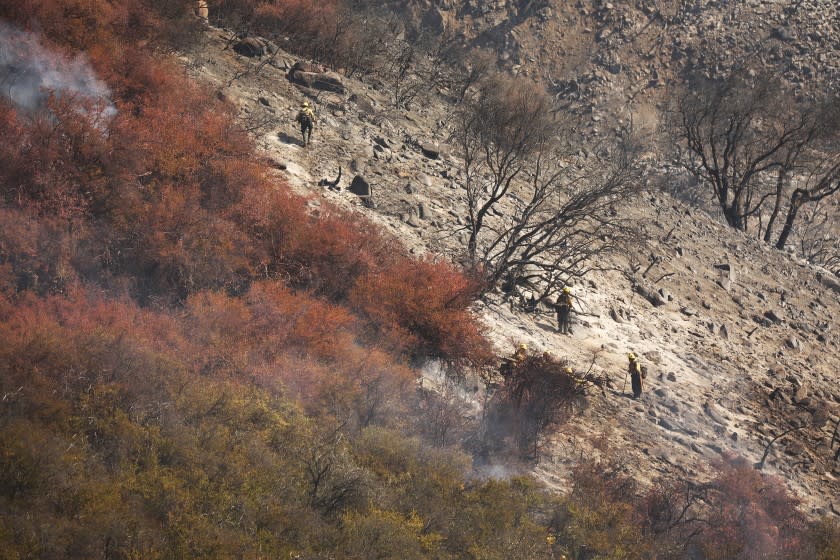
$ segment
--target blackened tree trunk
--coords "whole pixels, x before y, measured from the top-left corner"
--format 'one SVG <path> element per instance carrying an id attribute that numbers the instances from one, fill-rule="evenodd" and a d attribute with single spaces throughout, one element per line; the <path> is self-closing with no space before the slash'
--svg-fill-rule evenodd
<path id="1" fill-rule="evenodd" d="M 802 205 L 809 200 L 807 192 L 800 189 L 797 189 L 792 195 L 790 207 L 788 211 L 784 226 L 776 244 L 776 249 L 783 250 L 792 231 L 798 213 Z"/>

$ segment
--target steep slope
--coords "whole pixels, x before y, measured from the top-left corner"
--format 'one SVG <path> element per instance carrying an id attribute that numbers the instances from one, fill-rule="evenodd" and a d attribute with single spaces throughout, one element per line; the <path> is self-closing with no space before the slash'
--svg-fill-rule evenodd
<path id="1" fill-rule="evenodd" d="M 579 309 L 572 337 L 557 335 L 555 319 L 547 310 L 525 314 L 492 294 L 476 306 L 501 354 L 523 340 L 534 350 L 570 358 L 577 368 L 591 368 L 612 378 L 611 389 L 590 395 L 584 415 L 546 442 L 544 458 L 534 469 L 542 479 L 561 488 L 569 467 L 580 457 L 617 456 L 628 473 L 648 481 L 660 476 L 704 480 L 710 465 L 733 453 L 758 463 L 770 439 L 796 427 L 771 447 L 764 469 L 779 474 L 815 513 L 840 512 L 840 465 L 835 458 L 838 443 L 831 436 L 840 418 L 840 391 L 837 387 L 839 335 L 833 328 L 840 309 L 840 286 L 830 275 L 722 225 L 705 213 L 653 190 L 637 200 L 625 201 L 625 207 L 643 226 L 650 240 L 644 254 L 630 255 L 611 264 L 616 271 L 629 271 L 634 263 L 648 264 L 648 252 L 657 263 L 640 282 L 661 292 L 662 305 L 655 306 L 635 291 L 625 273 L 600 273 L 573 289 Z M 457 180 L 458 158 L 446 148 L 441 127 L 449 109 L 438 100 L 431 100 L 415 112 L 394 111 L 383 93 L 347 78 L 343 95 L 296 87 L 286 80 L 283 67 L 295 59 L 281 51 L 271 65 L 237 55 L 227 47 L 228 32 L 209 27 L 204 44 L 184 58 L 193 74 L 216 85 L 220 94 L 238 105 L 244 122 L 265 124 L 254 132 L 268 159 L 302 192 L 311 192 L 310 206 L 317 209 L 321 199 L 359 212 L 397 235 L 414 253 L 431 252 L 457 258 L 464 246 L 457 229 L 464 217 L 465 199 Z M 627 351 L 635 351 L 650 369 L 645 392 L 639 401 L 630 400 L 624 378 Z M 314 99 L 320 118 L 311 147 L 301 147 L 293 117 L 304 98 Z M 371 185 L 376 208 L 366 208 L 356 195 L 319 186 L 319 179 L 335 179 L 340 165 L 343 171 L 340 186 L 346 187 L 354 175 L 362 175 Z M 418 148 L 422 142 L 440 142 L 441 156 L 432 160 Z"/>

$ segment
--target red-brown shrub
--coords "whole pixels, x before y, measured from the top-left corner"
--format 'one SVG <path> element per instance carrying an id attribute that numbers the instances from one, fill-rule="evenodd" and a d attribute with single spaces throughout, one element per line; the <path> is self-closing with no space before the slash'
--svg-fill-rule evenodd
<path id="1" fill-rule="evenodd" d="M 261 275 L 286 279 L 292 286 L 310 290 L 333 301 L 345 300 L 357 278 L 386 261 L 400 249 L 394 241 L 386 239 L 370 222 L 327 207 L 317 215 L 310 212 L 305 199 L 283 190 L 261 186 L 245 193 L 234 217 L 257 243 L 252 249 Z"/>
<path id="2" fill-rule="evenodd" d="M 366 343 L 381 345 L 389 354 L 440 355 L 450 360 L 482 358 L 487 350 L 468 311 L 473 291 L 468 280 L 443 263 L 415 262 L 395 240 L 384 237 L 372 223 L 324 205 L 315 213 L 305 200 L 270 183 L 253 151 L 253 143 L 236 124 L 231 111 L 208 92 L 184 79 L 174 67 L 130 43 L 138 36 L 125 34 L 124 26 L 136 9 L 119 7 L 97 12 L 97 0 L 72 4 L 70 12 L 93 20 L 104 31 L 82 46 L 88 47 L 92 64 L 111 89 L 116 114 L 103 122 L 101 113 L 70 98 L 55 100 L 47 111 L 23 118 L 7 105 L 0 108 L 0 121 L 14 141 L 0 147 L 0 189 L 7 204 L 38 216 L 38 227 L 4 229 L 3 240 L 7 255 L 22 249 L 22 256 L 0 256 L 11 281 L 23 289 L 35 284 L 64 286 L 79 279 L 94 282 L 120 293 L 126 290 L 143 304 L 173 304 L 207 289 L 242 295 L 258 279 L 280 280 L 337 304 L 347 302 L 370 323 L 369 328 L 353 328 L 353 340 L 364 330 Z M 349 317 L 346 310 L 318 304 L 299 321 L 306 326 L 285 336 L 321 359 L 328 359 L 319 324 Z M 9 10 L 19 22 L 47 17 L 48 36 L 61 43 L 65 14 L 50 0 L 40 0 L 25 8 Z M 61 256 L 15 236 L 28 235 L 48 222 L 73 224 L 58 236 Z M 312 14 L 309 1 L 263 4 L 261 13 Z M 340 7 L 338 2 L 321 7 L 319 18 L 330 20 Z M 150 0 L 145 22 L 166 15 Z M 53 254 L 56 270 L 40 254 Z M 71 34 L 63 44 L 78 47 Z"/>
<path id="3" fill-rule="evenodd" d="M 704 551 L 710 560 L 737 559 L 751 560 L 793 557 L 802 545 L 800 541 L 806 526 L 806 519 L 798 509 L 798 500 L 789 494 L 782 481 L 759 472 L 745 460 L 738 458 L 721 464 L 718 476 L 710 484 L 707 501 L 711 509 L 708 519 L 708 525 L 703 534 Z"/>
<path id="4" fill-rule="evenodd" d="M 111 33 L 110 24 L 114 16 L 113 4 L 102 0 L 28 0 L 24 2 L 5 2 L 0 5 L 0 17 L 17 23 L 27 29 L 38 29 L 43 35 L 51 40 L 75 50 L 86 50 L 92 46 L 109 42 L 114 39 Z"/>
<path id="5" fill-rule="evenodd" d="M 91 106 L 72 99 L 52 99 L 46 110 L 29 117 L 19 113 L 7 105 L 5 101 L 0 101 L 0 124 L 7 133 L 5 145 L 0 151 L 0 192 L 5 203 L 41 214 L 55 215 L 67 219 L 76 218 L 87 211 L 93 199 L 100 193 L 111 178 L 104 172 L 109 144 L 99 125 L 101 114 Z"/>
<path id="6" fill-rule="evenodd" d="M 432 354 L 455 360 L 466 356 L 479 363 L 489 353 L 489 349 L 477 330 L 475 321 L 468 310 L 475 294 L 475 287 L 468 278 L 447 263 L 429 260 L 414 260 L 399 256 L 384 266 L 369 272 L 358 279 L 350 296 L 351 305 L 373 321 L 375 334 L 393 340 L 416 355 Z"/>
<path id="7" fill-rule="evenodd" d="M 251 379 L 266 387 L 274 387 L 279 380 L 311 411 L 325 411 L 351 425 L 364 426 L 380 418 L 384 411 L 393 408 L 414 376 L 411 371 L 394 360 L 393 356 L 374 347 L 360 347 L 356 335 L 361 326 L 360 321 L 345 309 L 299 293 L 295 294 L 278 282 L 263 281 L 254 285 L 244 298 L 235 298 L 216 292 L 204 292 L 191 296 L 187 303 L 188 323 L 194 341 L 205 349 L 198 369 L 206 375 Z"/>

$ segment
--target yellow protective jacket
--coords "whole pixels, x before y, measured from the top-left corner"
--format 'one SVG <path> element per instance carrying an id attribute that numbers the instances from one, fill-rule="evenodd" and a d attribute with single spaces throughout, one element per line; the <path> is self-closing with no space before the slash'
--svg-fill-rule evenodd
<path id="1" fill-rule="evenodd" d="M 304 107 L 300 109 L 300 110 L 296 118 L 296 122 L 300 122 L 306 118 L 308 118 L 314 125 L 316 118 L 314 111 L 311 107 Z"/>
<path id="2" fill-rule="evenodd" d="M 573 299 L 570 293 L 561 293 L 558 303 L 559 306 L 566 306 L 571 309 L 573 305 Z"/>

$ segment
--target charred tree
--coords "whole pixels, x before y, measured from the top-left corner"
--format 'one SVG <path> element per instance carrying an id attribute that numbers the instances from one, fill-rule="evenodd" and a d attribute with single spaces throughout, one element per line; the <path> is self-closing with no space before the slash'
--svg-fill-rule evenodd
<path id="1" fill-rule="evenodd" d="M 687 83 L 683 92 L 675 97 L 669 116 L 669 126 L 674 137 L 678 163 L 710 189 L 728 224 L 735 229 L 746 231 L 749 219 L 773 193 L 761 193 L 759 184 L 765 174 L 778 172 L 791 152 L 802 147 L 803 138 L 813 127 L 813 120 L 807 112 L 795 110 L 795 103 L 787 93 L 778 89 L 769 76 L 750 77 L 746 70 L 738 70 L 725 79 L 694 78 Z M 783 181 L 786 176 L 783 172 L 778 180 Z"/>
<path id="2" fill-rule="evenodd" d="M 634 226 L 620 211 L 622 203 L 639 192 L 632 147 L 624 138 L 594 146 L 577 141 L 574 121 L 562 122 L 553 117 L 550 101 L 537 88 L 497 79 L 485 83 L 457 116 L 457 128 L 453 139 L 463 158 L 463 174 L 467 198 L 466 251 L 472 266 L 483 274 L 488 290 L 497 287 L 507 290 L 518 285 L 530 286 L 539 293 L 539 300 L 551 296 L 571 279 L 582 277 L 598 267 L 595 256 L 624 247 L 637 237 Z"/>

